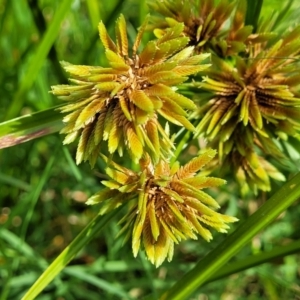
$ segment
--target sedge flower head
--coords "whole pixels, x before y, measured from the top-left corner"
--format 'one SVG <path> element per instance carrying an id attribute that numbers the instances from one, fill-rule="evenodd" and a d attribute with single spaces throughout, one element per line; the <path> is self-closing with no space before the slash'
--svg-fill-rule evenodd
<path id="1" fill-rule="evenodd" d="M 300 48 L 300 27 L 297 27 L 280 40 L 271 39 L 268 43 L 247 47 L 247 53 L 243 56 L 235 56 L 228 60 L 221 59 L 215 56 L 212 59 L 212 68 L 207 72 L 203 83 L 200 83 L 200 89 L 209 92 L 211 96 L 207 100 L 201 99 L 198 113 L 199 123 L 196 130 L 197 135 L 207 138 L 209 146 L 219 148 L 219 159 L 221 163 L 225 160 L 230 165 L 234 164 L 237 177 L 245 191 L 250 189 L 270 191 L 270 177 L 280 180 L 284 180 L 284 176 L 267 160 L 267 156 L 280 160 L 285 159 L 280 143 L 291 137 L 299 138 L 300 122 L 300 101 L 299 84 L 300 76 L 298 63 Z M 246 187 L 249 182 L 250 186 Z"/>
<path id="2" fill-rule="evenodd" d="M 154 1 L 149 1 L 148 4 L 151 10 L 159 14 L 158 16 L 151 16 L 151 22 L 149 29 L 154 30 L 154 34 L 159 37 L 164 34 L 165 30 L 174 26 L 179 23 L 184 23 L 184 34 L 190 38 L 190 45 L 195 46 L 195 51 L 199 53 L 205 51 L 212 51 L 223 57 L 235 54 L 245 50 L 245 44 L 250 43 L 256 43 L 259 37 L 251 34 L 253 29 L 252 26 L 245 25 L 245 15 L 248 3 L 244 0 L 238 1 L 220 0 L 222 1 L 208 0 L 199 0 L 191 1 L 173 0 L 169 1 L 165 0 L 156 0 Z"/>
<path id="3" fill-rule="evenodd" d="M 217 151 L 209 149 L 199 156 L 193 159 L 181 168 L 178 162 L 170 166 L 168 161 L 161 158 L 157 164 L 153 164 L 150 158 L 146 156 L 140 161 L 142 172 L 136 173 L 115 163 L 107 161 L 108 165 L 106 172 L 110 179 L 102 182 L 106 187 L 89 199 L 87 204 L 103 203 L 100 213 L 104 213 L 128 202 L 129 209 L 127 213 L 120 221 L 123 227 L 120 234 L 125 233 L 127 239 L 132 238 L 132 247 L 134 256 L 137 256 L 139 249 L 143 247 L 150 262 L 158 267 L 165 259 L 172 260 L 175 245 L 188 238 L 197 239 L 197 234 L 207 241 L 212 240 L 212 235 L 209 229 L 213 228 L 220 232 L 225 233 L 229 227 L 227 223 L 236 222 L 236 218 L 215 212 L 219 207 L 218 203 L 201 189 L 219 186 L 226 182 L 222 179 L 204 176 L 197 174 L 201 168 L 212 160 Z"/>
<path id="4" fill-rule="evenodd" d="M 67 134 L 64 143 L 70 143 L 80 136 L 76 157 L 77 163 L 88 160 L 94 165 L 104 141 L 108 143 L 108 150 L 111 154 L 117 151 L 122 156 L 124 149 L 128 150 L 133 160 L 137 162 L 142 156 L 144 152 L 148 153 L 153 161 L 158 161 L 159 157 L 166 155 L 166 150 L 172 143 L 158 121 L 158 115 L 177 125 L 185 127 L 190 130 L 194 130 L 193 125 L 187 120 L 187 110 L 193 110 L 197 107 L 190 99 L 176 92 L 175 86 L 187 80 L 189 75 L 194 74 L 205 69 L 208 65 L 199 65 L 208 55 L 192 56 L 193 47 L 186 47 L 189 41 L 182 33 L 184 27 L 181 23 L 167 31 L 161 38 L 149 41 L 140 52 L 139 48 L 147 21 L 139 28 L 131 53 L 129 53 L 125 19 L 122 14 L 117 21 L 116 28 L 116 43 L 111 39 L 103 23 L 99 24 L 100 38 L 104 47 L 109 67 L 74 65 L 67 63 L 63 63 L 63 67 L 70 74 L 73 85 L 60 85 L 52 87 L 52 92 L 68 104 L 60 108 L 60 112 L 67 113 L 63 120 L 67 124 L 61 132 Z"/>

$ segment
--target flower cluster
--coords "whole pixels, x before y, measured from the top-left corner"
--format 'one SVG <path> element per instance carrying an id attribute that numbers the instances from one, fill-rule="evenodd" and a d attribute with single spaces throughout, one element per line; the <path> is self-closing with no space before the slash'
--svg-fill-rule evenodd
<path id="1" fill-rule="evenodd" d="M 63 61 L 63 67 L 70 76 L 70 85 L 52 86 L 52 93 L 68 103 L 58 108 L 66 116 L 62 119 L 66 125 L 60 132 L 66 134 L 64 144 L 71 143 L 79 137 L 76 158 L 77 164 L 88 160 L 93 167 L 105 146 L 110 154 L 109 158 L 101 154 L 106 163 L 107 180 L 102 181 L 104 188 L 90 198 L 86 204 L 101 204 L 100 213 L 104 214 L 126 203 L 128 211 L 120 221 L 122 228 L 119 234 L 125 234 L 125 241 L 131 238 L 134 257 L 143 247 L 149 260 L 158 267 L 165 259 L 172 260 L 174 245 L 188 238 L 197 239 L 198 234 L 208 242 L 213 237 L 209 229 L 213 228 L 220 232 L 227 232 L 228 223 L 235 222 L 236 218 L 217 213 L 218 203 L 202 189 L 224 185 L 224 180 L 197 174 L 201 168 L 227 167 L 236 177 L 244 194 L 250 191 L 269 191 L 271 187 L 270 179 L 285 180 L 284 175 L 268 159 L 286 160 L 281 141 L 300 137 L 300 76 L 298 62 L 300 58 L 300 25 L 280 39 L 274 32 L 274 23 L 267 20 L 251 26 L 246 23 L 247 1 L 211 0 L 155 0 L 148 3 L 150 8 L 156 15 L 147 18 L 138 31 L 133 46 L 129 48 L 125 19 L 122 14 L 116 22 L 116 43 L 109 35 L 103 23 L 98 24 L 100 36 L 109 67 L 74 65 Z M 175 146 L 173 137 L 169 138 L 168 122 L 194 132 L 194 138 L 205 138 L 208 147 L 218 148 L 218 157 L 215 150 L 208 149 L 182 167 L 176 162 L 172 164 Z M 126 150 L 131 158 L 141 168 L 137 173 L 112 161 L 113 154 L 117 152 L 121 157 Z M 146 29 L 153 29 L 157 39 L 148 41 L 143 48 L 142 37 Z M 178 85 L 194 92 L 194 101 L 179 93 Z M 201 74 L 192 81 L 186 83 L 190 75 Z M 211 54 L 211 67 L 203 63 Z"/>
<path id="2" fill-rule="evenodd" d="M 217 152 L 209 149 L 180 168 L 178 161 L 171 166 L 167 160 L 160 159 L 157 164 L 152 164 L 151 159 L 146 156 L 141 162 L 142 172 L 136 173 L 104 158 L 108 164 L 106 171 L 111 180 L 101 181 L 106 187 L 89 199 L 87 204 L 94 204 L 103 203 L 100 213 L 105 213 L 129 201 L 129 210 L 120 222 L 123 226 L 120 234 L 125 233 L 128 240 L 132 234 L 132 247 L 134 256 L 136 256 L 142 244 L 149 260 L 158 267 L 166 258 L 170 261 L 173 256 L 174 245 L 188 238 L 197 239 L 197 233 L 208 242 L 213 238 L 208 228 L 213 228 L 220 232 L 226 233 L 228 228 L 227 223 L 236 222 L 236 218 L 215 212 L 219 207 L 218 203 L 201 189 L 222 185 L 226 182 L 222 179 L 197 175 L 197 173 L 203 166 L 211 161 Z"/>
<path id="3" fill-rule="evenodd" d="M 260 189 L 266 191 L 270 190 L 270 177 L 280 180 L 284 180 L 284 176 L 262 156 L 267 155 L 280 160 L 284 159 L 283 152 L 280 147 L 280 140 L 287 140 L 289 136 L 299 136 L 300 124 L 300 104 L 298 60 L 300 51 L 300 41 L 299 37 L 300 27 L 297 27 L 283 38 L 268 44 L 264 43 L 248 48 L 249 53 L 245 57 L 235 56 L 228 62 L 215 56 L 211 59 L 213 67 L 207 72 L 203 82 L 199 84 L 201 89 L 210 92 L 212 96 L 209 101 L 200 100 L 200 106 L 198 112 L 199 123 L 195 135 L 207 137 L 209 144 L 218 148 L 220 161 L 234 167 L 237 177 L 245 193 L 250 188 L 255 190 Z"/>
<path id="4" fill-rule="evenodd" d="M 143 33 L 147 24 L 147 20 L 140 28 L 130 55 L 128 51 L 128 43 L 125 18 L 121 15 L 116 24 L 116 31 L 117 43 L 112 41 L 103 23 L 99 25 L 100 38 L 105 48 L 105 53 L 110 67 L 101 67 L 74 65 L 63 63 L 63 67 L 71 76 L 70 81 L 75 85 L 60 85 L 52 87 L 52 92 L 68 104 L 60 108 L 61 112 L 68 113 L 63 120 L 66 124 L 65 128 L 60 132 L 67 134 L 64 144 L 70 143 L 80 136 L 76 159 L 78 164 L 83 161 L 89 160 L 93 167 L 105 140 L 108 144 L 108 149 L 110 153 L 118 152 L 121 157 L 125 148 L 128 150 L 133 160 L 137 162 L 146 151 L 154 162 L 162 156 L 168 156 L 166 151 L 172 143 L 158 121 L 158 115 L 177 125 L 185 127 L 190 130 L 194 130 L 194 126 L 187 119 L 187 110 L 195 110 L 196 106 L 191 100 L 176 92 L 172 87 L 187 80 L 189 75 L 202 71 L 209 65 L 199 65 L 208 55 L 200 55 L 192 56 L 193 47 L 186 47 L 189 41 L 187 37 L 182 36 L 183 24 L 179 24 L 166 32 L 161 38 L 148 42 L 142 51 L 138 52 Z"/>
<path id="5" fill-rule="evenodd" d="M 177 21 L 160 33 L 157 39 L 149 41 L 142 49 L 141 40 L 148 23 L 147 19 L 139 29 L 131 50 L 127 36 L 125 19 L 121 14 L 116 24 L 116 43 L 111 38 L 102 22 L 99 26 L 100 38 L 104 47 L 109 67 L 74 65 L 64 62 L 63 67 L 70 76 L 70 85 L 52 86 L 52 93 L 68 103 L 58 108 L 62 113 L 66 114 L 62 121 L 66 124 L 61 133 L 67 134 L 63 143 L 68 144 L 79 138 L 76 157 L 77 164 L 88 160 L 93 167 L 100 154 L 107 164 L 106 171 L 109 179 L 101 182 L 106 187 L 90 198 L 86 204 L 102 204 L 100 213 L 104 214 L 124 204 L 128 205 L 128 212 L 120 222 L 123 226 L 120 234 L 125 233 L 128 240 L 132 235 L 132 249 L 135 257 L 141 246 L 145 249 L 147 256 L 152 263 L 158 266 L 167 258 L 172 259 L 174 245 L 188 238 L 197 239 L 198 234 L 208 241 L 213 238 L 208 228 L 213 228 L 220 232 L 226 232 L 229 227 L 227 223 L 236 222 L 236 218 L 220 214 L 215 211 L 220 205 L 201 189 L 222 185 L 225 181 L 218 178 L 202 176 L 196 173 L 214 158 L 216 151 L 210 149 L 181 167 L 178 163 L 170 164 L 175 146 L 166 129 L 169 122 L 191 131 L 197 130 L 190 120 L 191 111 L 197 112 L 197 107 L 193 101 L 178 92 L 177 86 L 188 80 L 189 76 L 207 70 L 209 65 L 201 63 L 211 55 L 205 53 L 199 54 L 200 44 L 195 42 L 187 33 L 185 24 Z M 112 160 L 114 152 L 121 156 L 127 150 L 132 160 L 139 165 L 141 171 L 135 172 L 119 165 Z M 104 146 L 110 154 L 109 159 L 103 155 Z M 222 11 L 225 1 L 217 10 Z M 211 8 L 206 1 L 206 11 Z M 219 32 L 220 23 L 214 31 Z M 161 124 L 162 120 L 166 125 Z"/>
<path id="6" fill-rule="evenodd" d="M 219 166 L 231 169 L 240 184 L 242 193 L 246 194 L 250 190 L 255 192 L 259 190 L 270 191 L 271 187 L 270 177 L 277 180 L 285 180 L 284 175 L 269 161 L 269 157 L 277 159 L 281 164 L 286 158 L 280 141 L 293 137 L 299 138 L 300 121 L 299 78 L 299 70 L 300 29 L 297 27 L 280 40 L 275 31 L 276 19 L 272 18 L 259 21 L 255 27 L 246 24 L 247 1 L 237 1 L 221 0 L 217 2 L 211 0 L 187 1 L 173 0 L 149 1 L 149 6 L 160 15 L 152 18 L 152 28 L 158 37 L 171 28 L 181 22 L 185 25 L 184 34 L 190 38 L 190 45 L 194 46 L 197 53 L 204 51 L 212 52 L 212 68 L 201 73 L 203 77 L 201 82 L 195 83 L 193 87 L 197 86 L 199 95 L 198 110 L 191 115 L 198 120 L 195 137 L 204 137 L 208 142 L 208 147 L 218 148 L 218 160 L 211 164 L 212 168 Z"/>
<path id="7" fill-rule="evenodd" d="M 244 17 L 248 3 L 245 0 L 237 1 L 222 0 L 217 2 L 213 0 L 184 1 L 180 0 L 157 0 L 155 1 L 149 1 L 149 7 L 160 15 L 151 17 L 151 24 L 148 29 L 154 29 L 155 35 L 159 37 L 165 33 L 165 31 L 180 23 L 184 23 L 184 33 L 190 40 L 189 44 L 194 46 L 197 53 L 205 51 L 212 51 L 220 56 L 224 57 L 244 51 L 248 43 L 254 44 L 260 40 L 262 36 L 252 35 L 252 26 L 246 26 Z"/>

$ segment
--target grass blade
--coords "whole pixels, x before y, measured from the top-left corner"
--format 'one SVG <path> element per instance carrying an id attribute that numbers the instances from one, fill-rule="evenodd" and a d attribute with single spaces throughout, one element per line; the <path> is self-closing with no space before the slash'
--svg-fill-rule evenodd
<path id="1" fill-rule="evenodd" d="M 12 186 L 25 191 L 28 192 L 32 189 L 31 188 L 30 184 L 27 183 L 12 176 L 7 175 L 1 172 L 0 173 L 0 182 L 3 183 L 8 184 Z"/>
<path id="2" fill-rule="evenodd" d="M 101 19 L 101 12 L 100 8 L 102 3 L 97 0 L 87 0 L 86 3 L 89 14 L 93 28 L 93 29 L 97 31 L 98 25 Z"/>
<path id="3" fill-rule="evenodd" d="M 121 298 L 126 299 L 131 299 L 124 289 L 123 290 L 122 286 L 116 283 L 111 283 L 99 277 L 92 274 L 87 273 L 87 270 L 83 270 L 79 267 L 75 266 L 71 266 L 71 267 L 64 269 L 64 273 L 77 278 L 92 285 L 101 289 L 112 295 L 115 295 Z"/>
<path id="4" fill-rule="evenodd" d="M 104 227 L 118 212 L 121 209 L 117 209 L 106 215 L 97 215 L 77 236 L 72 242 L 51 264 L 21 299 L 26 300 L 32 300 L 55 278 L 83 247 L 89 243 Z"/>
<path id="5" fill-rule="evenodd" d="M 56 109 L 58 106 L 49 109 L 20 117 L 1 123 L 0 124 L 0 149 L 9 147 L 32 140 L 33 139 L 59 131 L 63 126 L 62 119 L 63 115 L 58 111 Z"/>
<path id="6" fill-rule="evenodd" d="M 39 256 L 37 252 L 35 252 L 33 248 L 29 245 L 21 238 L 17 235 L 12 232 L 11 232 L 5 228 L 1 228 L 0 231 L 0 236 L 1 240 L 5 240 L 8 244 L 19 252 L 20 256 L 23 256 L 30 260 L 35 261 L 38 266 L 42 268 L 43 266 L 43 268 L 48 266 L 48 264 L 46 260 L 40 256 Z"/>
<path id="7" fill-rule="evenodd" d="M 32 57 L 24 76 L 20 84 L 20 86 L 13 99 L 6 113 L 5 120 L 8 120 L 18 115 L 23 105 L 25 99 L 24 94 L 33 84 L 48 54 L 59 32 L 61 23 L 65 17 L 66 14 L 69 10 L 73 1 L 74 0 L 64 0 L 60 5 L 53 18 L 48 29 L 43 37 L 41 42 L 38 47 L 35 53 Z"/>
<path id="8" fill-rule="evenodd" d="M 245 25 L 252 25 L 253 27 L 253 32 L 256 32 L 258 21 L 262 7 L 263 3 L 263 0 L 247 0 L 247 9 Z"/>
<path id="9" fill-rule="evenodd" d="M 76 164 L 70 153 L 70 152 L 67 147 L 63 147 L 63 152 L 68 163 L 70 169 L 77 181 L 80 182 L 82 181 L 83 177 L 80 170 Z"/>
<path id="10" fill-rule="evenodd" d="M 224 278 L 231 275 L 262 264 L 270 262 L 272 260 L 290 255 L 300 252 L 300 241 L 295 241 L 286 246 L 277 247 L 273 250 L 257 254 L 235 262 L 230 263 L 230 264 L 223 267 L 210 278 L 204 284 L 211 282 Z"/>
<path id="11" fill-rule="evenodd" d="M 27 203 L 27 208 L 26 213 L 24 217 L 23 225 L 20 234 L 20 240 L 14 240 L 19 242 L 18 248 L 22 248 L 25 240 L 25 238 L 29 224 L 32 218 L 33 212 L 42 190 L 50 175 L 50 172 L 54 162 L 55 156 L 53 155 L 49 160 L 41 176 L 39 181 L 35 187 L 31 191 L 28 195 L 26 200 L 23 202 Z M 10 281 L 12 278 L 12 271 L 18 269 L 22 257 L 17 257 L 13 262 L 10 267 L 11 267 L 11 274 L 8 276 L 1 295 L 1 299 L 6 299 L 5 294 L 9 292 L 10 286 Z M 10 236 L 10 241 L 13 241 L 12 238 L 14 236 Z M 29 249 L 27 247 L 27 254 Z"/>
<path id="12" fill-rule="evenodd" d="M 290 1 L 286 1 L 286 3 L 284 7 L 282 8 L 277 17 L 274 23 L 274 29 L 279 26 L 286 17 L 292 6 L 294 2 L 294 0 L 288 0 Z"/>

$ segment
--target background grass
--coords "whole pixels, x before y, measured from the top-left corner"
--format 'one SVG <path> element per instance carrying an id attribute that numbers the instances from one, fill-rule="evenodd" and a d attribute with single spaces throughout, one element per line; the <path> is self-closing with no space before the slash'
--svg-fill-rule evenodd
<path id="1" fill-rule="evenodd" d="M 19 299 L 47 266 L 76 236 L 97 212 L 97 207 L 87 207 L 84 203 L 88 197 L 99 189 L 103 166 L 100 162 L 92 172 L 86 163 L 77 167 L 74 162 L 75 144 L 67 147 L 62 147 L 62 138 L 57 133 L 0 151 L 0 299 Z M 66 82 L 66 76 L 58 64 L 61 59 L 71 63 L 97 65 L 104 63 L 103 50 L 99 42 L 97 27 L 98 21 L 102 18 L 112 34 L 116 17 L 122 12 L 127 18 L 129 37 L 133 40 L 137 28 L 147 13 L 145 1 L 132 0 L 120 1 L 116 0 L 106 1 L 90 0 L 85 1 L 31 0 L 0 0 L 0 79 L 0 121 L 48 108 L 60 103 L 48 92 L 51 85 Z M 110 223 L 101 234 L 80 252 L 71 263 L 47 288 L 37 299 L 139 299 L 150 292 L 155 296 L 178 280 L 202 258 L 227 237 L 214 232 L 214 239 L 210 244 L 203 241 L 187 241 L 176 247 L 173 261 L 155 269 L 142 254 L 135 260 L 132 256 L 130 245 L 122 243 L 122 239 L 113 239 L 119 228 L 116 221 Z M 270 263 L 228 276 L 224 279 L 209 283 L 196 292 L 192 299 L 300 299 L 300 282 L 299 255 L 291 255 L 284 258 L 274 260 Z M 269 227 L 254 238 L 251 244 L 240 252 L 233 260 L 243 259 L 252 254 L 273 249 L 299 239 L 300 207 L 295 204 Z M 211 191 L 222 206 L 222 212 L 236 216 L 242 221 L 255 211 L 269 196 L 264 194 L 257 197 L 239 198 L 236 183 L 227 177 L 229 184 L 219 190 Z M 282 1 L 264 1 L 263 14 L 273 9 L 281 10 Z M 299 14 L 299 8 L 295 0 L 289 17 L 283 22 L 295 23 Z M 196 144 L 187 148 L 181 160 L 187 160 L 196 154 Z M 124 165 L 129 164 L 126 158 L 120 162 Z M 232 231 L 240 225 L 234 224 Z M 279 186 L 274 186 L 275 191 Z"/>

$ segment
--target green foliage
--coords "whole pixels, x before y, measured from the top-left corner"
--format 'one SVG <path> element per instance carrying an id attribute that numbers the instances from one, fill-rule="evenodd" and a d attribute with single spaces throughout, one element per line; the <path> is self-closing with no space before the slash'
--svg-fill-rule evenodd
<path id="1" fill-rule="evenodd" d="M 205 297 L 216 299 L 229 297 L 237 299 L 293 299 L 299 297 L 299 244 L 298 240 L 300 178 L 298 173 L 300 168 L 299 119 L 299 27 L 289 20 L 296 20 L 300 11 L 296 1 L 207 1 L 146 1 L 110 1 L 106 3 L 97 0 L 77 1 L 40 0 L 6 1 L 0 3 L 0 56 L 6 58 L 0 61 L 0 148 L 6 148 L 0 151 L 0 299 L 32 299 L 40 295 L 39 299 L 142 299 L 181 299 Z M 85 162 L 78 167 L 74 160 L 78 163 L 87 160 L 94 166 L 93 172 Z M 64 146 L 57 131 L 67 134 L 63 142 L 69 146 Z M 246 91 L 259 91 L 257 99 Z M 48 92 L 51 85 L 58 99 Z M 197 233 L 204 238 L 194 242 Z M 230 231 L 229 237 L 217 233 Z M 132 240 L 131 246 L 122 240 Z M 238 218 L 239 222 L 226 226 Z M 218 150 L 208 150 L 207 145 Z"/>

